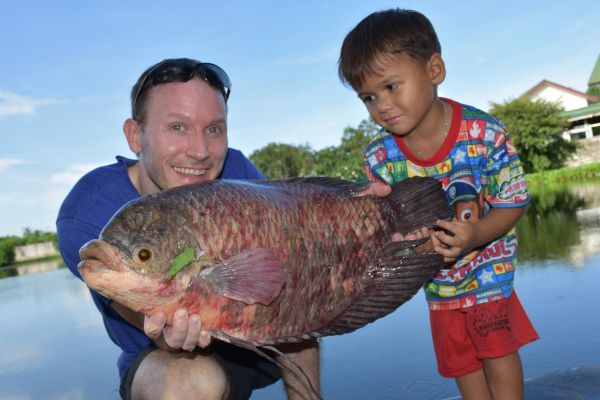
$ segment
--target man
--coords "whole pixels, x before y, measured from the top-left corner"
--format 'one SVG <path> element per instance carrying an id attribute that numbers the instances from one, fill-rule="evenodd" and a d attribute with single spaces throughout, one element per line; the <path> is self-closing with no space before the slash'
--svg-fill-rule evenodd
<path id="1" fill-rule="evenodd" d="M 123 204 L 137 197 L 186 184 L 197 183 L 213 179 L 260 179 L 265 178 L 241 152 L 228 148 L 227 129 L 227 103 L 231 85 L 227 74 L 216 65 L 189 59 L 167 59 L 147 69 L 133 87 L 131 95 L 132 118 L 126 120 L 123 128 L 129 147 L 138 157 L 137 161 L 117 156 L 117 163 L 101 167 L 87 174 L 74 186 L 61 207 L 57 220 L 57 228 L 60 251 L 69 269 L 78 277 L 79 248 L 89 240 L 96 238 L 109 219 Z M 165 326 L 166 316 L 161 313 L 146 317 L 92 291 L 92 295 L 110 337 L 122 350 L 118 363 L 121 380 L 120 394 L 125 399 L 203 399 L 248 398 L 253 389 L 269 385 L 278 379 L 280 372 L 276 366 L 251 352 L 217 341 L 211 343 L 210 336 L 202 330 L 199 315 L 188 315 L 186 309 L 178 310 L 172 326 Z M 282 348 L 307 374 L 315 388 L 319 387 L 318 344 L 310 342 Z M 281 371 L 289 398 L 311 398 L 311 394 L 291 374 Z"/>

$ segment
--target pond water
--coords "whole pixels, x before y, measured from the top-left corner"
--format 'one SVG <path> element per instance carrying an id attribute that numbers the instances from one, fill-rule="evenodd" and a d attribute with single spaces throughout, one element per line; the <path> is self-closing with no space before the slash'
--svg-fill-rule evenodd
<path id="1" fill-rule="evenodd" d="M 518 227 L 521 252 L 515 283 L 520 299 L 542 339 L 522 348 L 521 353 L 525 371 L 527 399 L 600 399 L 600 313 L 597 308 L 597 296 L 600 279 L 600 181 L 583 184 L 545 188 L 534 192 L 532 205 Z M 108 338 L 86 287 L 56 261 L 0 270 L 0 303 L 0 314 L 3 320 L 0 336 L 0 400 L 53 399 L 118 399 L 117 349 Z M 324 399 L 459 399 L 454 381 L 438 376 L 429 330 L 427 308 L 423 293 L 419 292 L 414 298 L 390 315 L 351 334 L 325 338 L 322 342 L 322 385 Z M 264 400 L 285 398 L 281 383 L 255 392 L 251 399 Z"/>

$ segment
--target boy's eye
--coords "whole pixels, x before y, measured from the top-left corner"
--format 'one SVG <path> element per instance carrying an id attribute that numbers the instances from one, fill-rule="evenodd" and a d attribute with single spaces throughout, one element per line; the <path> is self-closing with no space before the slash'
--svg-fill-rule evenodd
<path id="1" fill-rule="evenodd" d="M 369 103 L 373 101 L 374 100 L 374 96 L 370 95 L 365 95 L 361 97 L 361 100 L 365 103 Z"/>
<path id="2" fill-rule="evenodd" d="M 398 83 L 391 83 L 386 85 L 386 89 L 389 91 L 393 91 L 397 89 L 399 85 Z"/>

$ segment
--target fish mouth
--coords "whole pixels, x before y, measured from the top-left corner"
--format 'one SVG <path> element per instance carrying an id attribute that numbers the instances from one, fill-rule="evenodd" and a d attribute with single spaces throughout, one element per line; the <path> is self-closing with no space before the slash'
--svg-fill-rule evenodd
<path id="1" fill-rule="evenodd" d="M 80 251 L 80 257 L 82 261 L 77 265 L 81 275 L 88 287 L 97 292 L 122 304 L 135 311 L 144 312 L 170 302 L 181 294 L 184 285 L 176 284 L 182 282 L 168 282 L 139 273 L 128 266 L 132 261 L 116 247 L 100 239 L 94 239 L 83 246 Z"/>
<path id="2" fill-rule="evenodd" d="M 100 268 L 109 269 L 115 271 L 123 271 L 128 260 L 122 254 L 117 247 L 110 244 L 102 240 L 95 239 L 88 242 L 80 249 L 79 253 L 81 261 L 78 266 L 80 270 L 97 272 Z"/>

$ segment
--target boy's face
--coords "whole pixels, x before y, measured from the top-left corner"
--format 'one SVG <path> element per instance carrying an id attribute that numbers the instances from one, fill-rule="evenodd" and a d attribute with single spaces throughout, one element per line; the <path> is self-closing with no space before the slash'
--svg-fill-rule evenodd
<path id="1" fill-rule="evenodd" d="M 395 134 L 404 136 L 425 129 L 433 123 L 431 109 L 437 97 L 437 85 L 441 83 L 445 76 L 445 69 L 440 54 L 435 54 L 426 62 L 421 62 L 403 54 L 399 54 L 379 58 L 375 63 L 375 69 L 379 74 L 366 74 L 363 83 L 358 91 L 358 96 L 364 103 L 372 119 L 383 128 Z"/>

